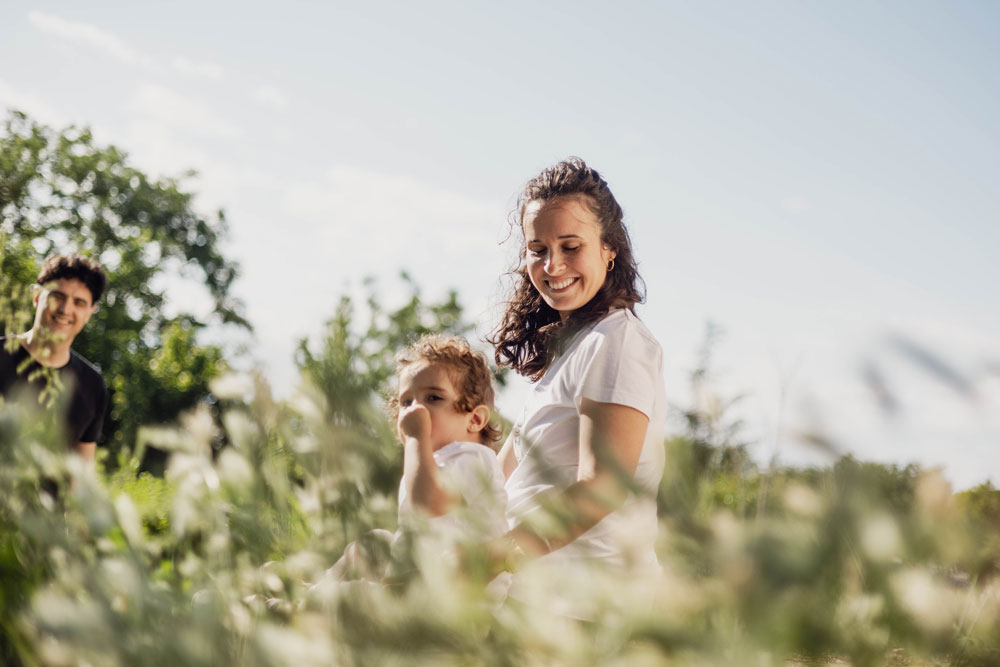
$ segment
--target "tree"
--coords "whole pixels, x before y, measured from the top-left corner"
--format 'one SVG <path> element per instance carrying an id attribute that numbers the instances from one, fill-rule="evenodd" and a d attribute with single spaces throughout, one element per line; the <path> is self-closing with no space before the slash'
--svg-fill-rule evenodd
<path id="1" fill-rule="evenodd" d="M 168 421 L 206 395 L 209 381 L 224 368 L 220 349 L 197 345 L 196 332 L 206 324 L 188 313 L 167 317 L 164 296 L 155 279 L 165 275 L 181 275 L 202 282 L 215 302 L 215 321 L 249 329 L 240 304 L 228 294 L 238 266 L 222 255 L 218 247 L 227 230 L 223 212 L 205 218 L 194 209 L 193 196 L 178 178 L 153 179 L 130 163 L 127 154 L 112 145 L 99 145 L 89 130 L 72 126 L 57 132 L 16 111 L 6 117 L 0 137 L 0 263 L 6 277 L 9 269 L 21 281 L 32 282 L 40 260 L 50 253 L 75 251 L 99 259 L 107 269 L 110 285 L 97 313 L 74 343 L 74 348 L 101 368 L 112 394 L 110 420 L 106 420 L 104 440 L 113 451 L 132 443 L 139 425 Z M 5 332 L 14 334 L 13 323 L 0 312 Z"/>

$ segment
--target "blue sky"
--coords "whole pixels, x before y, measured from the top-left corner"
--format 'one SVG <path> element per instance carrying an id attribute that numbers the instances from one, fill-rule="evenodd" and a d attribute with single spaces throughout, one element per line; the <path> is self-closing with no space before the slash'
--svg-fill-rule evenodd
<path id="1" fill-rule="evenodd" d="M 407 269 L 432 298 L 455 286 L 483 334 L 495 323 L 499 273 L 509 264 L 512 248 L 498 245 L 519 186 L 543 167 L 568 155 L 581 155 L 606 176 L 625 210 L 650 298 L 638 311 L 666 349 L 668 392 L 679 406 L 691 401 L 686 377 L 709 319 L 726 331 L 716 350 L 716 388 L 725 395 L 746 394 L 739 407 L 760 460 L 807 463 L 825 460 L 794 437 L 798 430 L 818 430 L 860 458 L 943 466 L 958 487 L 1000 477 L 1000 313 L 995 300 L 1000 242 L 1000 81 L 1000 6 L 989 2 L 774 2 L 554 3 L 104 3 L 99 9 L 61 1 L 4 9 L 0 29 L 0 106 L 19 107 L 49 124 L 90 124 L 101 140 L 123 146 L 138 166 L 159 175 L 197 169 L 198 206 L 225 209 L 232 231 L 227 250 L 244 268 L 237 288 L 257 329 L 250 347 L 281 393 L 295 386 L 291 351 L 297 338 L 318 335 L 338 296 L 375 274 L 389 302 L 399 293 L 398 270 Z M 895 334 L 932 351 L 967 381 L 972 393 L 961 394 L 890 341 Z M 899 399 L 901 412 L 887 419 L 862 377 L 864 367 L 875 368 Z M 205 295 L 173 284 L 169 294 L 178 307 L 205 308 Z M 516 386 L 499 400 L 501 411 L 515 414 L 524 386 Z"/>

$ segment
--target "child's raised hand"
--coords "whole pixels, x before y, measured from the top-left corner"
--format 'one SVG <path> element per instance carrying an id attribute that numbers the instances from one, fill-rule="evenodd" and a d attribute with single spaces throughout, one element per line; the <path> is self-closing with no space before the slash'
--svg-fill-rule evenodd
<path id="1" fill-rule="evenodd" d="M 421 440 L 426 440 L 430 438 L 431 430 L 431 419 L 430 414 L 426 407 L 418 403 L 414 402 L 400 412 L 397 424 L 400 433 L 405 437 L 411 437 Z"/>

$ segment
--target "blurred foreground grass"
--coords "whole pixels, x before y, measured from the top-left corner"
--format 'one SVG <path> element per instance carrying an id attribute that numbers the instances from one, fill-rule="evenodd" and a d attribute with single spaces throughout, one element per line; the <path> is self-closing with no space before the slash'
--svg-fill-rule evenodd
<path id="1" fill-rule="evenodd" d="M 263 380 L 231 377 L 216 383 L 217 404 L 191 412 L 177 428 L 145 429 L 139 442 L 172 452 L 165 479 L 138 474 L 137 458 L 123 457 L 114 473 L 93 473 L 64 456 L 40 421 L 13 403 L 0 408 L 0 656 L 4 665 L 525 665 L 822 665 L 1000 665 L 1000 499 L 990 485 L 956 496 L 938 472 L 841 460 L 830 469 L 759 471 L 746 461 L 741 447 L 701 442 L 697 429 L 666 442 L 668 466 L 658 497 L 661 520 L 659 551 L 663 572 L 652 594 L 607 572 L 545 573 L 535 581 L 541 605 L 496 605 L 474 561 L 461 568 L 417 535 L 405 557 L 410 564 L 396 586 L 321 583 L 323 571 L 339 557 L 347 543 L 374 527 L 394 528 L 399 453 L 385 418 L 374 405 L 345 422 L 318 391 L 284 404 L 273 401 Z M 543 600 L 574 597 L 593 610 L 595 621 L 581 624 L 550 613 Z"/>

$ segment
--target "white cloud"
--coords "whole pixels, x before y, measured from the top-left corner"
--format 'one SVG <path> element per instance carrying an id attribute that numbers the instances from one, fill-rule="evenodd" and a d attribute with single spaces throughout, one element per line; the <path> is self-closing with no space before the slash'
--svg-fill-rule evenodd
<path id="1" fill-rule="evenodd" d="M 268 187 L 279 180 L 276 174 L 261 170 L 256 165 L 247 162 L 233 163 L 204 143 L 201 138 L 183 133 L 157 119 L 133 119 L 115 133 L 114 138 L 120 145 L 128 146 L 131 161 L 148 173 L 159 176 L 176 176 L 193 168 L 197 176 L 184 187 L 198 193 L 195 204 L 197 209 L 207 214 L 221 208 L 232 214 L 231 219 L 241 225 L 251 224 L 264 203 L 261 199 L 273 198 Z"/>
<path id="2" fill-rule="evenodd" d="M 16 109 L 26 113 L 36 120 L 54 126 L 65 126 L 68 122 L 64 114 L 34 93 L 18 89 L 0 79 L 0 109 Z"/>
<path id="3" fill-rule="evenodd" d="M 262 105 L 271 107 L 278 110 L 283 110 L 288 107 L 288 101 L 285 95 L 276 87 L 270 84 L 266 84 L 258 87 L 253 94 L 253 98 Z"/>
<path id="4" fill-rule="evenodd" d="M 202 149 L 183 140 L 166 124 L 156 119 L 140 119 L 128 123 L 121 141 L 123 145 L 129 146 L 129 152 L 135 162 L 141 165 L 145 171 L 158 175 L 175 175 L 194 168 L 199 173 L 199 181 L 203 178 L 205 163 L 211 156 Z"/>
<path id="5" fill-rule="evenodd" d="M 27 17 L 29 22 L 42 32 L 72 43 L 88 47 L 125 63 L 151 70 L 162 69 L 162 62 L 134 48 L 113 32 L 92 24 L 68 20 L 55 15 L 37 11 L 30 11 Z M 214 79 L 221 79 L 226 71 L 217 63 L 193 60 L 179 55 L 170 61 L 171 67 L 176 71 L 186 75 Z"/>
<path id="6" fill-rule="evenodd" d="M 808 200 L 803 197 L 794 195 L 783 198 L 780 203 L 782 209 L 788 213 L 795 214 L 806 212 L 810 207 Z"/>
<path id="7" fill-rule="evenodd" d="M 330 169 L 322 179 L 290 186 L 285 202 L 285 209 L 289 214 L 321 228 L 324 239 L 331 243 L 358 243 L 377 234 L 385 256 L 401 260 L 413 252 L 413 239 L 419 239 L 421 247 L 428 248 L 442 256 L 461 253 L 471 247 L 481 246 L 482 240 L 496 235 L 497 220 L 504 220 L 504 211 L 488 203 L 404 175 L 390 174 L 349 166 L 337 166 Z"/>
<path id="8" fill-rule="evenodd" d="M 294 380 L 287 341 L 319 333 L 335 306 L 337 296 L 349 287 L 358 288 L 364 276 L 379 276 L 382 303 L 388 307 L 407 296 L 395 277 L 401 269 L 407 270 L 429 299 L 437 298 L 450 288 L 458 288 L 469 319 L 478 319 L 488 306 L 497 283 L 497 275 L 505 265 L 504 250 L 494 243 L 506 219 L 506 204 L 467 196 L 440 184 L 403 175 L 339 164 L 304 181 L 286 183 L 274 178 L 265 198 L 250 210 L 245 201 L 228 212 L 243 269 L 237 291 L 247 296 L 250 316 L 267 357 L 279 391 L 287 392 Z"/>
<path id="9" fill-rule="evenodd" d="M 155 84 L 142 84 L 136 91 L 129 105 L 129 110 L 146 118 L 158 121 L 166 125 L 187 131 L 195 134 L 222 137 L 231 139 L 242 135 L 242 129 L 234 123 L 220 116 L 209 107 L 199 101 L 191 99 L 163 86 Z"/>
<path id="10" fill-rule="evenodd" d="M 197 61 L 182 57 L 175 57 L 171 63 L 174 69 L 184 74 L 194 76 L 215 79 L 221 79 L 225 72 L 224 68 L 219 64 L 205 61 Z"/>
<path id="11" fill-rule="evenodd" d="M 276 125 L 271 128 L 271 136 L 275 139 L 283 143 L 288 143 L 292 141 L 295 136 L 295 132 L 292 127 L 285 125 Z"/>
<path id="12" fill-rule="evenodd" d="M 152 59 L 131 47 L 117 35 L 92 24 L 70 21 L 51 14 L 31 10 L 28 14 L 28 21 L 42 32 L 79 44 L 93 48 L 121 61 L 144 67 L 153 67 Z"/>
<path id="13" fill-rule="evenodd" d="M 308 279 L 319 284 L 329 279 L 355 281 L 366 275 L 390 276 L 405 268 L 423 286 L 432 291 L 458 286 L 480 285 L 471 292 L 482 299 L 489 294 L 489 287 L 495 282 L 503 251 L 487 240 L 497 236 L 498 224 L 506 215 L 502 208 L 408 176 L 342 165 L 332 168 L 315 180 L 286 187 L 281 216 L 287 223 L 286 230 L 292 237 L 310 239 L 307 247 L 301 247 L 288 273 L 309 273 Z"/>

